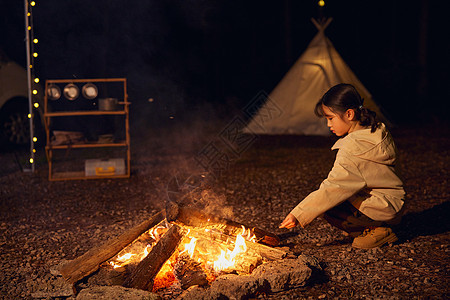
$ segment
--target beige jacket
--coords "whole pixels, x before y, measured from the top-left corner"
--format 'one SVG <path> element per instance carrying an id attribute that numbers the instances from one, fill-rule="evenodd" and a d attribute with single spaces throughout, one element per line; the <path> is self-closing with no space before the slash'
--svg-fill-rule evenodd
<path id="1" fill-rule="evenodd" d="M 347 200 L 363 213 L 374 220 L 387 221 L 394 219 L 400 211 L 404 203 L 405 193 L 402 182 L 396 171 L 396 148 L 393 140 L 385 125 L 381 125 L 374 133 L 370 133 L 370 128 L 358 130 L 350 133 L 336 142 L 331 149 L 339 149 L 334 165 L 327 178 L 323 181 L 318 189 L 310 194 L 294 208 L 291 212 L 304 227 L 316 218 L 328 210 Z"/>

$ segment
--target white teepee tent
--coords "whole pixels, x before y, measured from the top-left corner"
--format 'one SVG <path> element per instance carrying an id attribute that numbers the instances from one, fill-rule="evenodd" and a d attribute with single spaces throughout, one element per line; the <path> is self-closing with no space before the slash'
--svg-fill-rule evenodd
<path id="1" fill-rule="evenodd" d="M 314 113 L 315 104 L 329 88 L 339 83 L 350 83 L 355 87 L 364 99 L 364 106 L 376 112 L 378 117 L 385 120 L 370 94 L 344 61 L 324 33 L 325 29 L 333 19 L 329 19 L 323 24 L 319 24 L 316 20 L 311 19 L 319 31 L 310 43 L 305 51 L 270 94 L 267 100 L 253 117 L 243 132 L 261 134 L 294 134 L 317 135 L 328 135 L 330 132 L 323 118 L 318 118 Z"/>

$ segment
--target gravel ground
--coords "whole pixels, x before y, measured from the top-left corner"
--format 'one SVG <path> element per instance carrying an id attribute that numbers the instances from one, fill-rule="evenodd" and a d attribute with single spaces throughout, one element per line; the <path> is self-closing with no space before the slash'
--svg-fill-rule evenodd
<path id="1" fill-rule="evenodd" d="M 315 256 L 324 267 L 324 274 L 304 287 L 272 295 L 258 295 L 262 299 L 335 298 L 446 299 L 450 297 L 448 272 L 450 229 L 448 219 L 450 208 L 448 183 L 450 138 L 448 127 L 443 126 L 437 130 L 398 128 L 393 131 L 401 159 L 409 209 L 401 224 L 395 230 L 400 239 L 397 243 L 369 250 L 351 248 L 351 240 L 319 218 L 306 228 L 292 230 L 278 229 L 278 225 L 289 211 L 304 197 L 318 186 L 331 168 L 335 154 L 329 150 L 335 138 L 293 136 L 257 137 L 250 147 L 235 156 L 210 184 L 211 194 L 216 195 L 215 203 L 235 221 L 253 225 L 280 235 L 283 246 L 288 246 L 294 253 Z M 199 152 L 212 140 L 217 143 L 220 131 L 210 127 L 211 134 L 199 134 L 193 137 L 189 128 L 172 130 L 145 138 L 141 135 L 132 136 L 132 176 L 128 179 L 49 182 L 47 166 L 42 150 L 38 151 L 36 172 L 32 174 L 22 172 L 17 165 L 27 155 L 23 150 L 3 150 L 0 154 L 0 204 L 0 247 L 1 251 L 0 296 L 5 299 L 33 298 L 39 292 L 57 284 L 50 272 L 51 267 L 64 260 L 70 260 L 132 227 L 163 208 L 166 188 L 175 174 L 196 174 L 200 171 L 195 162 Z"/>

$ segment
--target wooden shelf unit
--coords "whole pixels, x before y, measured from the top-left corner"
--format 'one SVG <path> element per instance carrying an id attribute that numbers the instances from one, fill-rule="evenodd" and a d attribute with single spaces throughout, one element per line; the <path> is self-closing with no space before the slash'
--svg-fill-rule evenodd
<path id="1" fill-rule="evenodd" d="M 46 136 L 47 141 L 45 149 L 49 168 L 49 181 L 66 180 L 97 179 L 110 178 L 126 178 L 130 177 L 130 163 L 131 157 L 129 127 L 129 105 L 131 104 L 128 100 L 126 78 L 108 78 L 104 79 L 68 79 L 46 80 L 45 86 L 44 109 L 44 116 Z M 71 84 L 101 83 L 115 83 L 123 84 L 123 95 L 112 95 L 108 97 L 120 96 L 124 98 L 120 103 L 121 109 L 112 111 L 100 110 L 57 111 L 50 111 L 48 93 L 48 87 L 52 84 Z M 52 132 L 51 118 L 56 117 L 75 117 L 77 116 L 124 116 L 124 120 L 123 124 L 125 136 L 125 140 L 114 142 L 83 142 L 68 144 L 53 145 L 51 139 L 51 130 Z M 113 174 L 94 176 L 86 176 L 85 172 L 81 171 L 75 171 L 55 172 L 53 162 L 53 152 L 57 150 L 63 150 L 89 148 L 125 148 L 125 174 Z M 63 94 L 60 98 L 64 98 Z"/>

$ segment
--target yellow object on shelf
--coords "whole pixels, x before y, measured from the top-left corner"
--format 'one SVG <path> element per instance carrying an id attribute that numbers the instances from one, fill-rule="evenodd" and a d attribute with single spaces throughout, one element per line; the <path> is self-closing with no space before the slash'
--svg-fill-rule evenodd
<path id="1" fill-rule="evenodd" d="M 106 176 L 121 175 L 125 174 L 125 160 L 121 158 L 116 158 L 114 159 L 89 159 L 85 161 L 85 176 Z"/>

